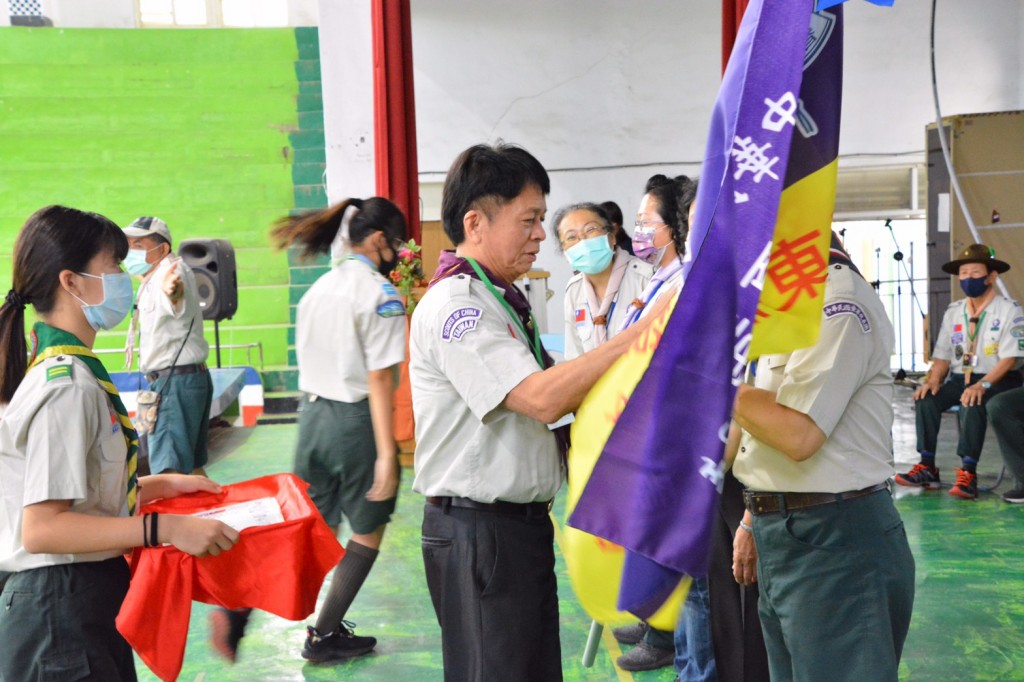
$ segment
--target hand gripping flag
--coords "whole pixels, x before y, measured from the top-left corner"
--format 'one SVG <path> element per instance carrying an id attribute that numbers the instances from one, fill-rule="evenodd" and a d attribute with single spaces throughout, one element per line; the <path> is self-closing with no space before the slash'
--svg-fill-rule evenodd
<path id="1" fill-rule="evenodd" d="M 813 1 L 773 2 L 754 0 L 748 5 L 713 113 L 691 235 L 698 254 L 688 265 L 687 280 L 647 369 L 628 398 L 568 521 L 572 527 L 626 548 L 617 607 L 643 618 L 651 618 L 680 587 L 681 575 L 705 576 L 710 548 L 710 528 L 721 479 L 721 461 L 734 395 L 748 358 L 763 283 L 775 284 L 782 301 L 763 301 L 761 319 L 780 312 L 820 318 L 821 295 L 811 296 L 827 249 L 833 189 L 825 189 L 829 215 L 822 224 L 804 225 L 799 237 L 772 246 L 783 193 L 831 164 L 833 185 L 841 94 L 841 8 L 812 16 Z M 591 391 L 579 414 L 602 414 L 591 402 L 612 406 L 623 398 Z M 599 428 L 578 417 L 573 433 Z M 802 298 L 813 298 L 817 305 L 799 306 Z M 814 323 L 808 319 L 809 339 L 814 341 Z M 807 192 L 821 191 L 821 183 Z"/>

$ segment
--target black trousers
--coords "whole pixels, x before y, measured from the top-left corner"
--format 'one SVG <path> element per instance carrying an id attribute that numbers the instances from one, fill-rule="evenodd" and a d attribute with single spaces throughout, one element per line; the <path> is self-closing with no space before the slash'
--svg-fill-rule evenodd
<path id="1" fill-rule="evenodd" d="M 562 680 L 558 606 L 552 524 L 549 516 L 524 517 L 426 504 L 422 529 L 422 548 L 428 588 L 441 629 L 445 680 L 449 682 L 557 682 Z"/>
<path id="2" fill-rule="evenodd" d="M 129 568 L 124 558 L 117 557 L 103 561 L 47 566 L 10 574 L 0 597 L 0 678 L 6 682 L 37 682 L 41 680 L 87 680 L 99 682 L 133 682 L 137 679 L 132 649 L 116 629 L 115 620 L 129 585 Z"/>
<path id="3" fill-rule="evenodd" d="M 712 639 L 719 682 L 768 682 L 769 675 L 767 655 L 758 612 L 758 585 L 742 586 L 736 582 L 732 571 L 733 535 L 744 513 L 741 485 L 731 472 L 727 472 L 713 528 L 713 545 L 708 577 L 711 611 Z"/>

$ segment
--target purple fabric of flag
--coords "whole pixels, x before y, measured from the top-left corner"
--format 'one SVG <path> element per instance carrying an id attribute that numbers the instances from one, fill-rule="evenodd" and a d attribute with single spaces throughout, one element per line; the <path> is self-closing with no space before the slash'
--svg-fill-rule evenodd
<path id="1" fill-rule="evenodd" d="M 754 0 L 748 6 L 714 107 L 690 240 L 696 248 L 680 297 L 649 367 L 625 407 L 568 523 L 577 528 L 623 546 L 628 549 L 618 607 L 647 618 L 665 601 L 683 574 L 706 576 L 710 544 L 710 529 L 721 478 L 721 462 L 736 386 L 741 378 L 763 277 L 753 269 L 773 237 L 777 211 L 786 172 L 813 0 L 778 2 Z"/>

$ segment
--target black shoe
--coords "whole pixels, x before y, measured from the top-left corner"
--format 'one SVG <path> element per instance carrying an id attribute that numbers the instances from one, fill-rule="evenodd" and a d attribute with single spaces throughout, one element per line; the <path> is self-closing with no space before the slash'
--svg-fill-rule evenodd
<path id="1" fill-rule="evenodd" d="M 233 610 L 218 608 L 208 614 L 211 628 L 211 644 L 216 653 L 231 662 L 235 662 L 240 641 L 244 634 L 252 610 L 247 608 Z"/>
<path id="2" fill-rule="evenodd" d="M 372 637 L 356 636 L 352 630 L 356 624 L 345 621 L 336 630 L 325 635 L 321 635 L 314 627 L 307 627 L 307 637 L 301 654 L 304 659 L 315 662 L 325 662 L 364 655 L 370 652 L 375 647 L 377 640 Z"/>
<path id="3" fill-rule="evenodd" d="M 1024 504 L 1024 489 L 1015 489 L 1005 493 L 1001 496 L 1004 501 L 1013 504 Z"/>
<path id="4" fill-rule="evenodd" d="M 618 643 L 628 645 L 635 645 L 642 641 L 648 631 L 650 626 L 643 622 L 639 622 L 635 624 L 613 628 L 612 633 Z"/>
<path id="5" fill-rule="evenodd" d="M 658 649 L 641 640 L 632 650 L 618 658 L 616 662 L 619 668 L 626 671 L 640 671 L 653 670 L 673 665 L 675 656 L 674 650 Z"/>

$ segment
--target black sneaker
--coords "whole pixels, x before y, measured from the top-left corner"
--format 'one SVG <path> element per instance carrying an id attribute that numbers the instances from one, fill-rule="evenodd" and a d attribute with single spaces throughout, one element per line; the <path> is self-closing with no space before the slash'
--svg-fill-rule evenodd
<path id="1" fill-rule="evenodd" d="M 618 658 L 616 663 L 620 669 L 627 671 L 640 671 L 653 670 L 673 665 L 676 652 L 672 649 L 660 649 L 652 646 L 641 640 L 633 649 Z"/>
<path id="2" fill-rule="evenodd" d="M 354 635 L 353 629 L 356 624 L 344 621 L 336 630 L 325 635 L 320 634 L 314 627 L 307 627 L 307 635 L 301 655 L 304 659 L 315 662 L 326 662 L 364 655 L 372 651 L 378 641 L 374 638 Z"/>
<path id="3" fill-rule="evenodd" d="M 921 487 L 927 489 L 938 489 L 941 485 L 938 468 L 928 466 L 922 463 L 918 463 L 908 472 L 904 474 L 898 474 L 893 478 L 897 484 L 910 487 Z"/>
<path id="4" fill-rule="evenodd" d="M 1003 494 L 1001 497 L 1005 502 L 1013 504 L 1024 504 L 1024 489 L 1014 489 Z"/>
<path id="5" fill-rule="evenodd" d="M 233 663 L 237 660 L 237 653 L 240 641 L 244 634 L 252 609 L 247 608 L 232 610 L 221 608 L 217 608 L 209 614 L 211 644 L 215 652 L 222 657 Z"/>
<path id="6" fill-rule="evenodd" d="M 613 628 L 612 633 L 618 643 L 628 645 L 635 645 L 642 641 L 650 626 L 643 622 L 639 622 L 635 624 Z"/>

